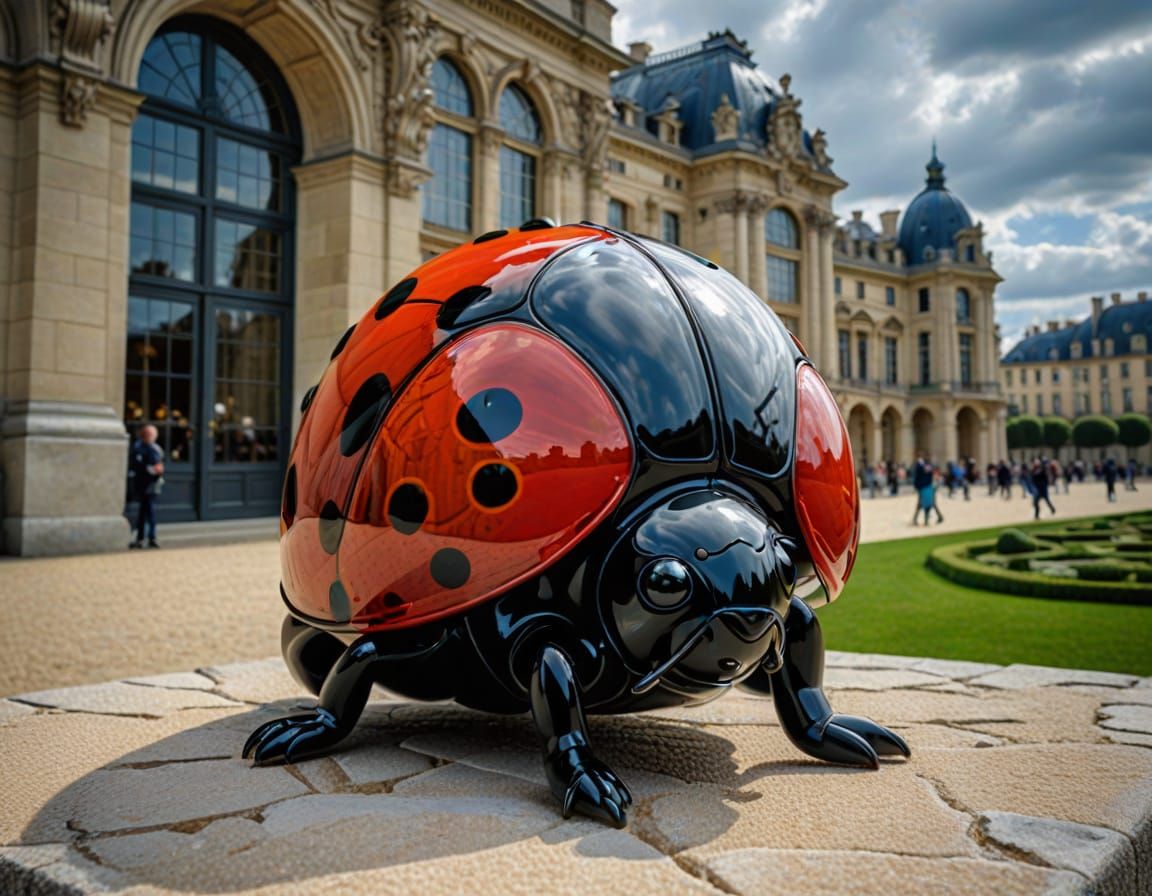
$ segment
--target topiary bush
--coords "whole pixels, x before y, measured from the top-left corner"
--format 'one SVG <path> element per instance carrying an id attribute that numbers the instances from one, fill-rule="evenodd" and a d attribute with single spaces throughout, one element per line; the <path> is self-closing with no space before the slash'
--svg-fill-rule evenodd
<path id="1" fill-rule="evenodd" d="M 1043 444 L 1049 447 L 1055 451 L 1070 441 L 1072 436 L 1072 426 L 1070 422 L 1062 417 L 1056 416 L 1044 417 L 1042 422 L 1043 430 Z"/>
<path id="2" fill-rule="evenodd" d="M 1114 421 L 1107 417 L 1096 415 L 1086 415 L 1077 419 L 1073 425 L 1072 432 L 1072 440 L 1077 447 L 1086 448 L 1097 448 L 1110 446 L 1117 442 L 1119 430 L 1117 425 Z"/>
<path id="3" fill-rule="evenodd" d="M 1003 531 L 997 539 L 995 549 L 998 554 L 1018 554 L 1034 552 L 1040 545 L 1036 540 L 1018 528 L 1011 528 Z"/>
<path id="4" fill-rule="evenodd" d="M 1118 432 L 1117 441 L 1122 445 L 1129 448 L 1136 448 L 1148 444 L 1152 439 L 1152 423 L 1146 415 L 1138 413 L 1126 413 L 1116 418 Z"/>

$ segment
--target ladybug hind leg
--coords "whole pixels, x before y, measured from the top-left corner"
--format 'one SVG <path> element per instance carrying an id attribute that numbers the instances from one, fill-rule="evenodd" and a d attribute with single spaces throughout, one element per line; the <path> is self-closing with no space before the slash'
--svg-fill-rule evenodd
<path id="1" fill-rule="evenodd" d="M 447 635 L 441 631 L 438 639 L 432 638 L 426 643 L 407 641 L 402 652 L 388 652 L 377 637 L 365 635 L 343 650 L 324 679 L 317 706 L 311 710 L 265 723 L 250 735 L 242 750 L 242 758 L 251 758 L 256 765 L 292 762 L 326 752 L 345 738 L 354 728 L 364 710 L 372 686 L 382 664 L 407 662 L 434 652 L 443 645 Z"/>
<path id="2" fill-rule="evenodd" d="M 880 756 L 909 756 L 910 752 L 904 740 L 892 731 L 868 719 L 834 713 L 822 688 L 824 660 L 823 638 L 815 613 L 802 600 L 793 597 L 785 622 L 785 641 L 781 663 L 775 671 L 769 672 L 762 666 L 740 684 L 743 688 L 772 698 L 785 733 L 796 747 L 811 756 L 833 763 L 878 768 Z"/>
<path id="3" fill-rule="evenodd" d="M 543 647 L 536 661 L 531 682 L 531 705 L 534 721 L 544 741 L 544 766 L 552 792 L 561 803 L 564 817 L 569 817 L 574 811 L 607 821 L 618 828 L 626 824 L 626 811 L 633 801 L 629 790 L 612 770 L 594 755 L 590 746 L 578 683 L 570 660 L 562 650 L 550 644 Z"/>

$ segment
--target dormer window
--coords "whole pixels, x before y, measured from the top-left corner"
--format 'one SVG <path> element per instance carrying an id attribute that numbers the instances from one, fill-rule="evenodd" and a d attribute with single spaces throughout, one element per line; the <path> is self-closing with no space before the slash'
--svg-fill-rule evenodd
<path id="1" fill-rule="evenodd" d="M 926 262 L 930 262 L 936 259 L 936 250 L 931 246 L 926 246 L 923 251 L 923 260 Z"/>

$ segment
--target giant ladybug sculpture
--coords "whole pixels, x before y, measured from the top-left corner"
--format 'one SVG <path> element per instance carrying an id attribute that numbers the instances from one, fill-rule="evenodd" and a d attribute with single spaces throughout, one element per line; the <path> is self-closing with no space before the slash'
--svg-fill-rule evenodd
<path id="1" fill-rule="evenodd" d="M 799 750 L 829 762 L 876 767 L 880 755 L 909 754 L 901 737 L 867 719 L 834 714 L 822 690 L 823 640 L 812 607 L 837 597 L 854 562 L 859 530 L 858 495 L 846 426 L 826 385 L 775 315 L 738 280 L 714 264 L 669 245 L 590 224 L 558 227 L 539 219 L 513 231 L 496 231 L 431 260 L 393 288 L 342 337 L 319 384 L 307 392 L 284 486 L 281 531 L 284 660 L 299 683 L 320 698 L 315 709 L 263 724 L 242 751 L 258 764 L 290 762 L 334 748 L 358 722 L 373 684 L 417 700 L 446 700 L 497 714 L 530 711 L 543 739 L 545 773 L 566 817 L 576 810 L 623 826 L 631 797 L 624 783 L 592 750 L 584 714 L 630 712 L 710 701 L 736 685 L 773 699 L 784 730 Z"/>

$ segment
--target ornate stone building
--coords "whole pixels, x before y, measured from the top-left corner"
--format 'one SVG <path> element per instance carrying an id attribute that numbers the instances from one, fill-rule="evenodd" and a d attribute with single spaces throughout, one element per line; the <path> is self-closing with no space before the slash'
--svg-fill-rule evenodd
<path id="1" fill-rule="evenodd" d="M 146 419 L 158 424 L 168 461 L 162 511 L 170 520 L 275 514 L 285 458 L 302 395 L 316 380 L 340 334 L 387 288 L 429 256 L 478 234 L 537 216 L 604 221 L 680 243 L 732 269 L 780 313 L 834 382 L 861 457 L 996 453 L 999 404 L 992 386 L 992 271 L 977 227 L 937 218 L 915 227 L 932 253 L 912 256 L 887 225 L 879 236 L 858 219 L 838 230 L 831 199 L 846 184 L 834 174 L 824 131 L 806 132 L 789 79 L 764 77 L 745 46 L 727 33 L 658 57 L 637 44 L 628 55 L 611 45 L 612 5 L 596 0 L 0 0 L 0 307 L 0 451 L 4 551 L 25 555 L 123 547 L 126 438 Z M 884 366 L 889 338 L 896 339 L 895 383 Z M 932 340 L 928 362 L 915 353 L 923 332 Z M 955 316 L 961 289 L 969 317 Z"/>
<path id="2" fill-rule="evenodd" d="M 1053 415 L 1071 419 L 1091 413 L 1112 417 L 1131 411 L 1152 415 L 1152 304 L 1143 290 L 1125 303 L 1120 293 L 1112 293 L 1107 304 L 1103 296 L 1091 297 L 1091 314 L 1080 321 L 1050 321 L 1044 326 L 1035 325 L 1000 361 L 1000 374 L 1010 414 Z M 1143 460 L 1150 456 L 1151 449 L 1144 448 L 1137 454 Z"/>

